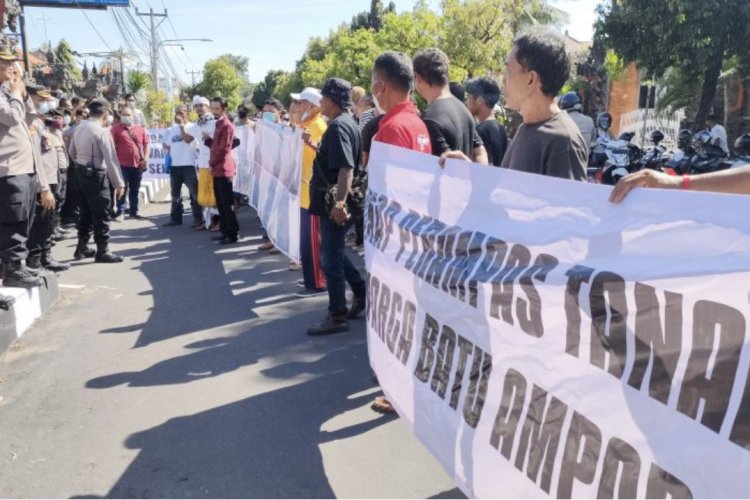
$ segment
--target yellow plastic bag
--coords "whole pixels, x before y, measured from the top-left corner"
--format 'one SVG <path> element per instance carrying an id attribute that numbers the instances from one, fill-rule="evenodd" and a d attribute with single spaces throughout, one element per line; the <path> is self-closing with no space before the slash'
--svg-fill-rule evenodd
<path id="1" fill-rule="evenodd" d="M 213 178 L 211 174 L 211 170 L 207 168 L 200 168 L 198 171 L 198 204 L 204 208 L 216 208 L 216 203 L 213 186 Z"/>

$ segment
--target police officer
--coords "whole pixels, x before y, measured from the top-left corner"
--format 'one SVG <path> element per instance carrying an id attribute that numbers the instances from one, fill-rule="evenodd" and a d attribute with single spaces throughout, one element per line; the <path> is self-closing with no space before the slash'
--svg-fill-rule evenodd
<path id="1" fill-rule="evenodd" d="M 581 112 L 582 106 L 582 102 L 580 97 L 577 92 L 572 91 L 563 95 L 559 101 L 559 107 L 567 112 L 570 117 L 577 125 L 585 141 L 588 155 L 588 151 L 592 143 L 597 139 L 597 130 L 593 120 L 590 116 L 586 115 Z"/>
<path id="2" fill-rule="evenodd" d="M 70 146 L 70 156 L 75 163 L 75 174 L 80 191 L 81 200 L 80 213 L 78 224 L 78 243 L 74 255 L 75 260 L 95 256 L 95 262 L 106 263 L 122 262 L 122 258 L 110 252 L 108 248 L 111 198 L 110 185 L 114 188 L 114 196 L 119 199 L 124 190 L 124 183 L 116 155 L 112 137 L 105 125 L 110 109 L 109 102 L 102 98 L 97 98 L 88 103 L 89 119 L 80 123 L 77 128 Z M 92 230 L 97 248 L 95 253 L 88 245 Z"/>
<path id="3" fill-rule="evenodd" d="M 39 159 L 33 146 L 32 138 L 27 123 L 27 115 L 35 112 L 33 104 L 28 98 L 19 68 L 16 63 L 17 55 L 3 47 L 0 51 L 0 256 L 4 269 L 3 285 L 27 287 L 42 286 L 44 282 L 37 272 L 28 268 L 24 263 L 28 254 L 26 245 L 37 195 L 40 203 L 47 209 L 54 209 L 55 201 L 48 184 L 43 169 L 39 168 Z"/>
<path id="4" fill-rule="evenodd" d="M 27 90 L 37 109 L 37 114 L 31 126 L 32 139 L 37 152 L 51 191 L 58 203 L 60 199 L 60 170 L 66 168 L 66 158 L 61 135 L 56 134 L 54 130 L 56 122 L 62 122 L 62 114 L 53 109 L 52 98 L 47 91 L 38 86 L 27 86 Z M 43 267 L 54 272 L 61 272 L 69 269 L 69 265 L 55 261 L 51 255 L 56 218 L 55 209 L 50 210 L 44 207 L 41 203 L 37 203 L 27 246 L 29 253 L 26 264 L 33 269 L 39 269 Z"/>

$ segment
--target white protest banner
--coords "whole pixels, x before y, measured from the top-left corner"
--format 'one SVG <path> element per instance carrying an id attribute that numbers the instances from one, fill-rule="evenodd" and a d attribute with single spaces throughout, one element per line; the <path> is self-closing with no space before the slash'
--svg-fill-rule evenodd
<path id="1" fill-rule="evenodd" d="M 243 181 L 234 187 L 250 191 L 237 191 L 248 196 L 250 205 L 255 208 L 269 237 L 279 250 L 295 261 L 300 261 L 300 217 L 299 196 L 302 153 L 302 129 L 258 121 L 255 127 L 253 150 L 248 149 L 246 155 L 254 154 L 253 158 L 241 162 Z"/>
<path id="2" fill-rule="evenodd" d="M 368 344 L 371 363 L 386 394 L 404 420 L 469 497 L 750 497 L 750 382 L 750 344 L 747 327 L 750 274 L 750 226 L 746 197 L 638 189 L 621 206 L 608 203 L 610 188 L 452 161 L 442 171 L 433 157 L 376 143 L 371 154 L 365 227 L 368 276 Z"/>
<path id="3" fill-rule="evenodd" d="M 147 129 L 147 133 L 149 134 L 150 148 L 150 155 L 147 169 L 142 176 L 145 178 L 169 178 L 169 173 L 164 172 L 164 161 L 165 153 L 163 146 L 165 133 L 167 133 L 169 129 Z"/>

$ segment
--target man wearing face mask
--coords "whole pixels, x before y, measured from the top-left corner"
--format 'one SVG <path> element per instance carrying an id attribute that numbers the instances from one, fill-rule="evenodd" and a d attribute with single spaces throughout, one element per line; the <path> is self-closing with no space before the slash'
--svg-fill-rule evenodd
<path id="1" fill-rule="evenodd" d="M 327 128 L 327 124 L 321 115 L 320 108 L 321 95 L 318 89 L 310 87 L 304 89 L 299 95 L 301 115 L 301 126 L 303 130 L 303 155 L 301 171 L 300 198 L 300 249 L 304 288 L 298 295 L 313 295 L 325 292 L 325 277 L 322 266 L 320 251 L 320 217 L 310 213 L 310 184 L 313 173 L 313 163 L 317 154 L 317 146 L 320 142 Z"/>
<path id="2" fill-rule="evenodd" d="M 65 225 L 76 224 L 78 220 L 81 201 L 80 190 L 77 184 L 75 173 L 75 164 L 68 154 L 69 163 L 68 161 L 67 183 L 65 191 L 65 201 L 62 208 L 61 215 L 61 224 Z M 88 110 L 81 108 L 73 111 L 73 120 L 70 125 L 62 133 L 65 150 L 69 152 L 71 142 L 76 129 L 80 123 L 88 118 Z"/>
<path id="3" fill-rule="evenodd" d="M 0 49 L 0 256 L 4 269 L 3 285 L 11 287 L 29 287 L 42 286 L 44 282 L 37 272 L 24 265 L 29 252 L 26 246 L 37 196 L 41 204 L 48 209 L 54 209 L 54 199 L 42 168 L 27 121 L 27 116 L 34 116 L 36 111 L 27 93 L 16 63 L 17 55 L 6 49 Z"/>
<path id="4" fill-rule="evenodd" d="M 210 110 L 210 103 L 207 98 L 200 96 L 194 96 L 192 103 L 194 110 L 198 116 L 198 121 L 190 127 L 186 128 L 183 140 L 188 144 L 195 140 L 198 148 L 198 154 L 196 162 L 196 166 L 198 170 L 198 188 L 199 192 L 203 192 L 202 184 L 207 184 L 211 187 L 210 192 L 213 193 L 213 180 L 211 175 L 209 166 L 210 154 L 210 148 L 206 146 L 203 140 L 204 136 L 212 137 L 215 130 L 215 119 Z M 211 230 L 219 230 L 218 216 L 216 214 L 215 201 L 214 199 L 210 205 L 204 202 L 198 201 L 203 204 L 203 221 L 207 217 L 211 217 Z M 205 229 L 205 223 L 194 227 L 197 231 Z"/>
<path id="5" fill-rule="evenodd" d="M 150 153 L 149 135 L 143 127 L 135 123 L 134 110 L 127 105 L 120 112 L 120 123 L 113 125 L 111 131 L 117 155 L 122 171 L 123 178 L 125 182 L 125 193 L 117 202 L 117 216 L 123 215 L 127 195 L 129 206 L 129 216 L 133 219 L 145 219 L 138 212 L 139 194 L 143 173 L 147 168 L 147 164 Z"/>
<path id="6" fill-rule="evenodd" d="M 274 98 L 270 98 L 265 103 L 262 110 L 262 119 L 267 122 L 277 124 L 281 122 L 281 115 L 284 108 L 280 101 Z M 269 250 L 269 253 L 276 254 L 281 253 L 269 239 L 267 233 L 263 229 L 263 238 L 265 242 L 258 246 L 259 250 Z"/>
<path id="7" fill-rule="evenodd" d="M 50 190 L 59 204 L 60 198 L 60 170 L 67 168 L 67 160 L 60 132 L 63 126 L 62 114 L 55 110 L 49 110 L 44 116 L 35 119 L 33 126 L 35 131 L 34 138 L 35 145 L 38 149 L 41 166 L 49 183 Z M 52 257 L 51 252 L 56 219 L 55 208 L 49 209 L 40 203 L 36 206 L 34 218 L 27 243 L 28 250 L 27 265 L 34 270 L 44 268 L 54 272 L 61 272 L 69 269 L 69 265 L 55 261 Z M 37 126 L 41 121 L 41 127 Z"/>
<path id="8" fill-rule="evenodd" d="M 98 98 L 91 101 L 88 106 L 90 118 L 78 125 L 72 141 L 69 152 L 76 165 L 75 174 L 82 196 L 78 226 L 78 243 L 74 255 L 75 260 L 94 257 L 96 262 L 105 263 L 113 263 L 122 262 L 122 258 L 109 252 L 109 228 L 111 199 L 110 184 L 114 189 L 114 197 L 119 198 L 124 192 L 124 184 L 113 141 L 112 136 L 104 126 L 110 109 L 108 101 L 102 98 Z M 97 248 L 95 252 L 87 246 L 92 230 Z"/>
<path id="9" fill-rule="evenodd" d="M 169 222 L 163 226 L 176 226 L 182 224 L 183 207 L 182 196 L 182 186 L 185 185 L 189 194 L 193 220 L 193 228 L 204 226 L 202 210 L 197 201 L 198 180 L 195 165 L 197 154 L 197 144 L 192 139 L 186 143 L 186 138 L 190 137 L 187 132 L 193 125 L 189 121 L 186 107 L 178 106 L 175 111 L 175 126 L 167 130 L 163 146 L 172 158 L 172 165 L 170 173 L 170 178 L 172 205 Z"/>

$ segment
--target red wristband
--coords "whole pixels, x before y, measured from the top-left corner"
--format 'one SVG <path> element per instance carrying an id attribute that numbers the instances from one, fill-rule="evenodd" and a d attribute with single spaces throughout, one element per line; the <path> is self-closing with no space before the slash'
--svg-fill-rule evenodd
<path id="1" fill-rule="evenodd" d="M 683 175 L 682 180 L 682 189 L 685 190 L 690 190 L 691 188 L 691 177 L 688 175 Z"/>

